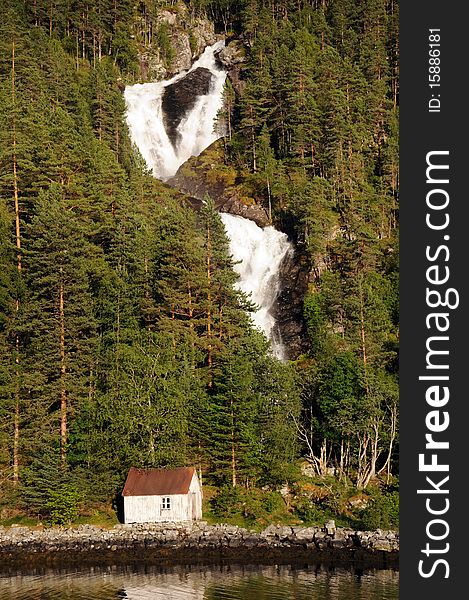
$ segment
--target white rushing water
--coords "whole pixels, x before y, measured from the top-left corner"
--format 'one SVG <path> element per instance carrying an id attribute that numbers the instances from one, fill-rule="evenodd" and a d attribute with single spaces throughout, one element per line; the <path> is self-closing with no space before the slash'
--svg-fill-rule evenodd
<path id="1" fill-rule="evenodd" d="M 221 41 L 207 48 L 191 69 L 167 81 L 126 86 L 125 99 L 127 107 L 127 121 L 132 139 L 155 176 L 163 181 L 174 175 L 179 167 L 192 156 L 196 156 L 221 136 L 215 127 L 217 114 L 223 105 L 223 91 L 226 75 L 217 62 L 215 55 L 225 44 Z M 292 248 L 286 236 L 272 227 L 260 228 L 253 221 L 228 214 L 221 214 L 230 242 L 230 248 L 235 261 L 242 261 L 234 267 L 240 276 L 238 285 L 241 290 L 251 295 L 252 300 L 259 308 L 252 316 L 254 324 L 271 340 L 273 354 L 281 360 L 286 356 L 273 313 L 273 309 L 279 290 L 279 268 L 283 259 Z M 178 127 L 179 143 L 175 149 L 166 132 L 163 118 L 162 99 L 165 87 L 179 80 L 198 67 L 206 67 L 213 75 L 209 94 L 200 96 L 192 109 L 181 121 Z"/>
<path id="2" fill-rule="evenodd" d="M 238 285 L 239 289 L 251 295 L 251 299 L 260 308 L 251 316 L 254 323 L 271 341 L 273 355 L 280 359 L 285 359 L 285 350 L 276 323 L 273 310 L 279 291 L 279 269 L 282 261 L 288 253 L 292 251 L 292 247 L 286 235 L 271 226 L 261 229 L 254 221 L 222 212 L 221 217 L 230 241 L 230 248 L 234 259 L 237 263 L 234 268 L 240 277 Z"/>
<path id="3" fill-rule="evenodd" d="M 166 81 L 133 85 L 126 87 L 124 95 L 127 107 L 127 121 L 132 139 L 155 176 L 160 179 L 165 180 L 175 175 L 179 167 L 192 156 L 197 156 L 220 136 L 215 127 L 217 115 L 223 105 L 223 90 L 227 74 L 217 63 L 215 54 L 225 45 L 223 40 L 206 49 L 189 71 L 185 71 Z M 209 94 L 200 96 L 192 110 L 183 118 L 178 127 L 180 141 L 175 149 L 166 132 L 163 120 L 162 101 L 164 88 L 182 78 L 199 67 L 207 68 L 213 76 Z"/>

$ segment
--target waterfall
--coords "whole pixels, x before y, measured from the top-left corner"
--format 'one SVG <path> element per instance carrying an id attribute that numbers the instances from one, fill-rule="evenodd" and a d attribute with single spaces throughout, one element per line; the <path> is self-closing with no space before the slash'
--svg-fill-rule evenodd
<path id="1" fill-rule="evenodd" d="M 224 40 L 207 47 L 198 60 L 194 62 L 190 70 L 181 73 L 166 81 L 132 85 L 126 87 L 124 93 L 127 109 L 126 115 L 131 137 L 156 178 L 165 180 L 173 176 L 181 165 L 192 156 L 196 156 L 221 136 L 216 132 L 216 117 L 223 104 L 223 90 L 227 73 L 217 65 L 216 54 L 224 45 Z M 209 70 L 213 77 L 209 94 L 200 96 L 190 113 L 183 118 L 178 127 L 181 142 L 175 148 L 168 137 L 164 124 L 162 104 L 164 89 L 182 79 L 189 73 L 194 71 L 198 68 L 204 68 Z"/>
<path id="2" fill-rule="evenodd" d="M 173 176 L 181 165 L 192 156 L 196 156 L 221 136 L 216 130 L 217 114 L 223 105 L 223 91 L 226 75 L 217 62 L 216 54 L 225 44 L 221 41 L 207 48 L 190 69 L 166 81 L 127 86 L 124 93 L 127 109 L 126 116 L 132 140 L 139 150 L 155 177 L 165 180 Z M 264 333 L 271 342 L 273 355 L 284 360 L 285 353 L 273 312 L 274 305 L 279 292 L 279 266 L 291 247 L 286 235 L 271 227 L 261 228 L 248 219 L 223 213 L 221 217 L 230 241 L 230 249 L 235 261 L 241 261 L 234 266 L 240 277 L 238 284 L 239 289 L 251 295 L 252 301 L 259 307 L 252 315 L 253 324 Z M 171 141 L 165 128 L 163 109 L 163 97 L 166 87 L 181 80 L 199 67 L 210 70 L 212 77 L 208 94 L 198 96 L 192 108 L 180 121 L 177 127 L 177 144 Z"/>
<path id="3" fill-rule="evenodd" d="M 222 213 L 221 217 L 230 241 L 230 248 L 234 259 L 237 263 L 234 268 L 240 277 L 238 284 L 239 289 L 251 295 L 251 299 L 259 308 L 252 316 L 253 323 L 258 328 L 270 339 L 273 353 L 279 359 L 285 359 L 285 350 L 276 323 L 273 310 L 279 291 L 279 270 L 281 262 L 287 254 L 292 251 L 292 247 L 286 235 L 271 226 L 262 229 L 254 222 L 239 216 Z"/>

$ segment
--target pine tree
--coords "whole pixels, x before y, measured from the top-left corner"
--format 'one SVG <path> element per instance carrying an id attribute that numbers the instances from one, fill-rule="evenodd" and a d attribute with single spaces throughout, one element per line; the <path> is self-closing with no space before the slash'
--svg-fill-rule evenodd
<path id="1" fill-rule="evenodd" d="M 32 399 L 30 428 L 35 429 L 49 427 L 49 434 L 59 437 L 62 461 L 66 462 L 67 456 L 69 423 L 80 404 L 88 394 L 91 358 L 95 345 L 95 325 L 92 316 L 92 304 L 88 274 L 91 249 L 87 243 L 80 225 L 73 213 L 73 209 L 64 197 L 59 187 L 53 186 L 46 192 L 40 194 L 37 206 L 37 213 L 31 224 L 28 254 L 28 286 L 30 290 L 28 322 L 30 341 L 30 368 L 37 373 L 37 384 L 35 389 L 30 391 Z"/>

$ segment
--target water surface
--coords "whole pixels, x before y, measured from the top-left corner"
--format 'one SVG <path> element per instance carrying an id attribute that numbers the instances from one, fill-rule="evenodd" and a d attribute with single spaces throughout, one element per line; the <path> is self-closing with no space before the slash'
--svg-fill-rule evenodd
<path id="1" fill-rule="evenodd" d="M 283 566 L 179 566 L 172 568 L 154 567 L 120 567 L 98 568 L 72 571 L 44 570 L 31 574 L 16 574 L 9 576 L 0 576 L 0 600 L 12 599 L 19 600 L 107 600 L 115 599 L 196 600 L 392 600 L 398 600 L 398 572 L 391 570 L 375 570 L 363 572 L 314 566 L 297 567 Z"/>

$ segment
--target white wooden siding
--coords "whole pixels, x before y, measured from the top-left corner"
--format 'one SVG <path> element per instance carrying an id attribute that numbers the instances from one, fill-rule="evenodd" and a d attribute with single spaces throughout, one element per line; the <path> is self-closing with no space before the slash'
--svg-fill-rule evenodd
<path id="1" fill-rule="evenodd" d="M 198 477 L 196 473 L 194 473 L 189 490 L 189 495 L 191 503 L 192 519 L 202 519 L 202 492 L 200 484 Z"/>

